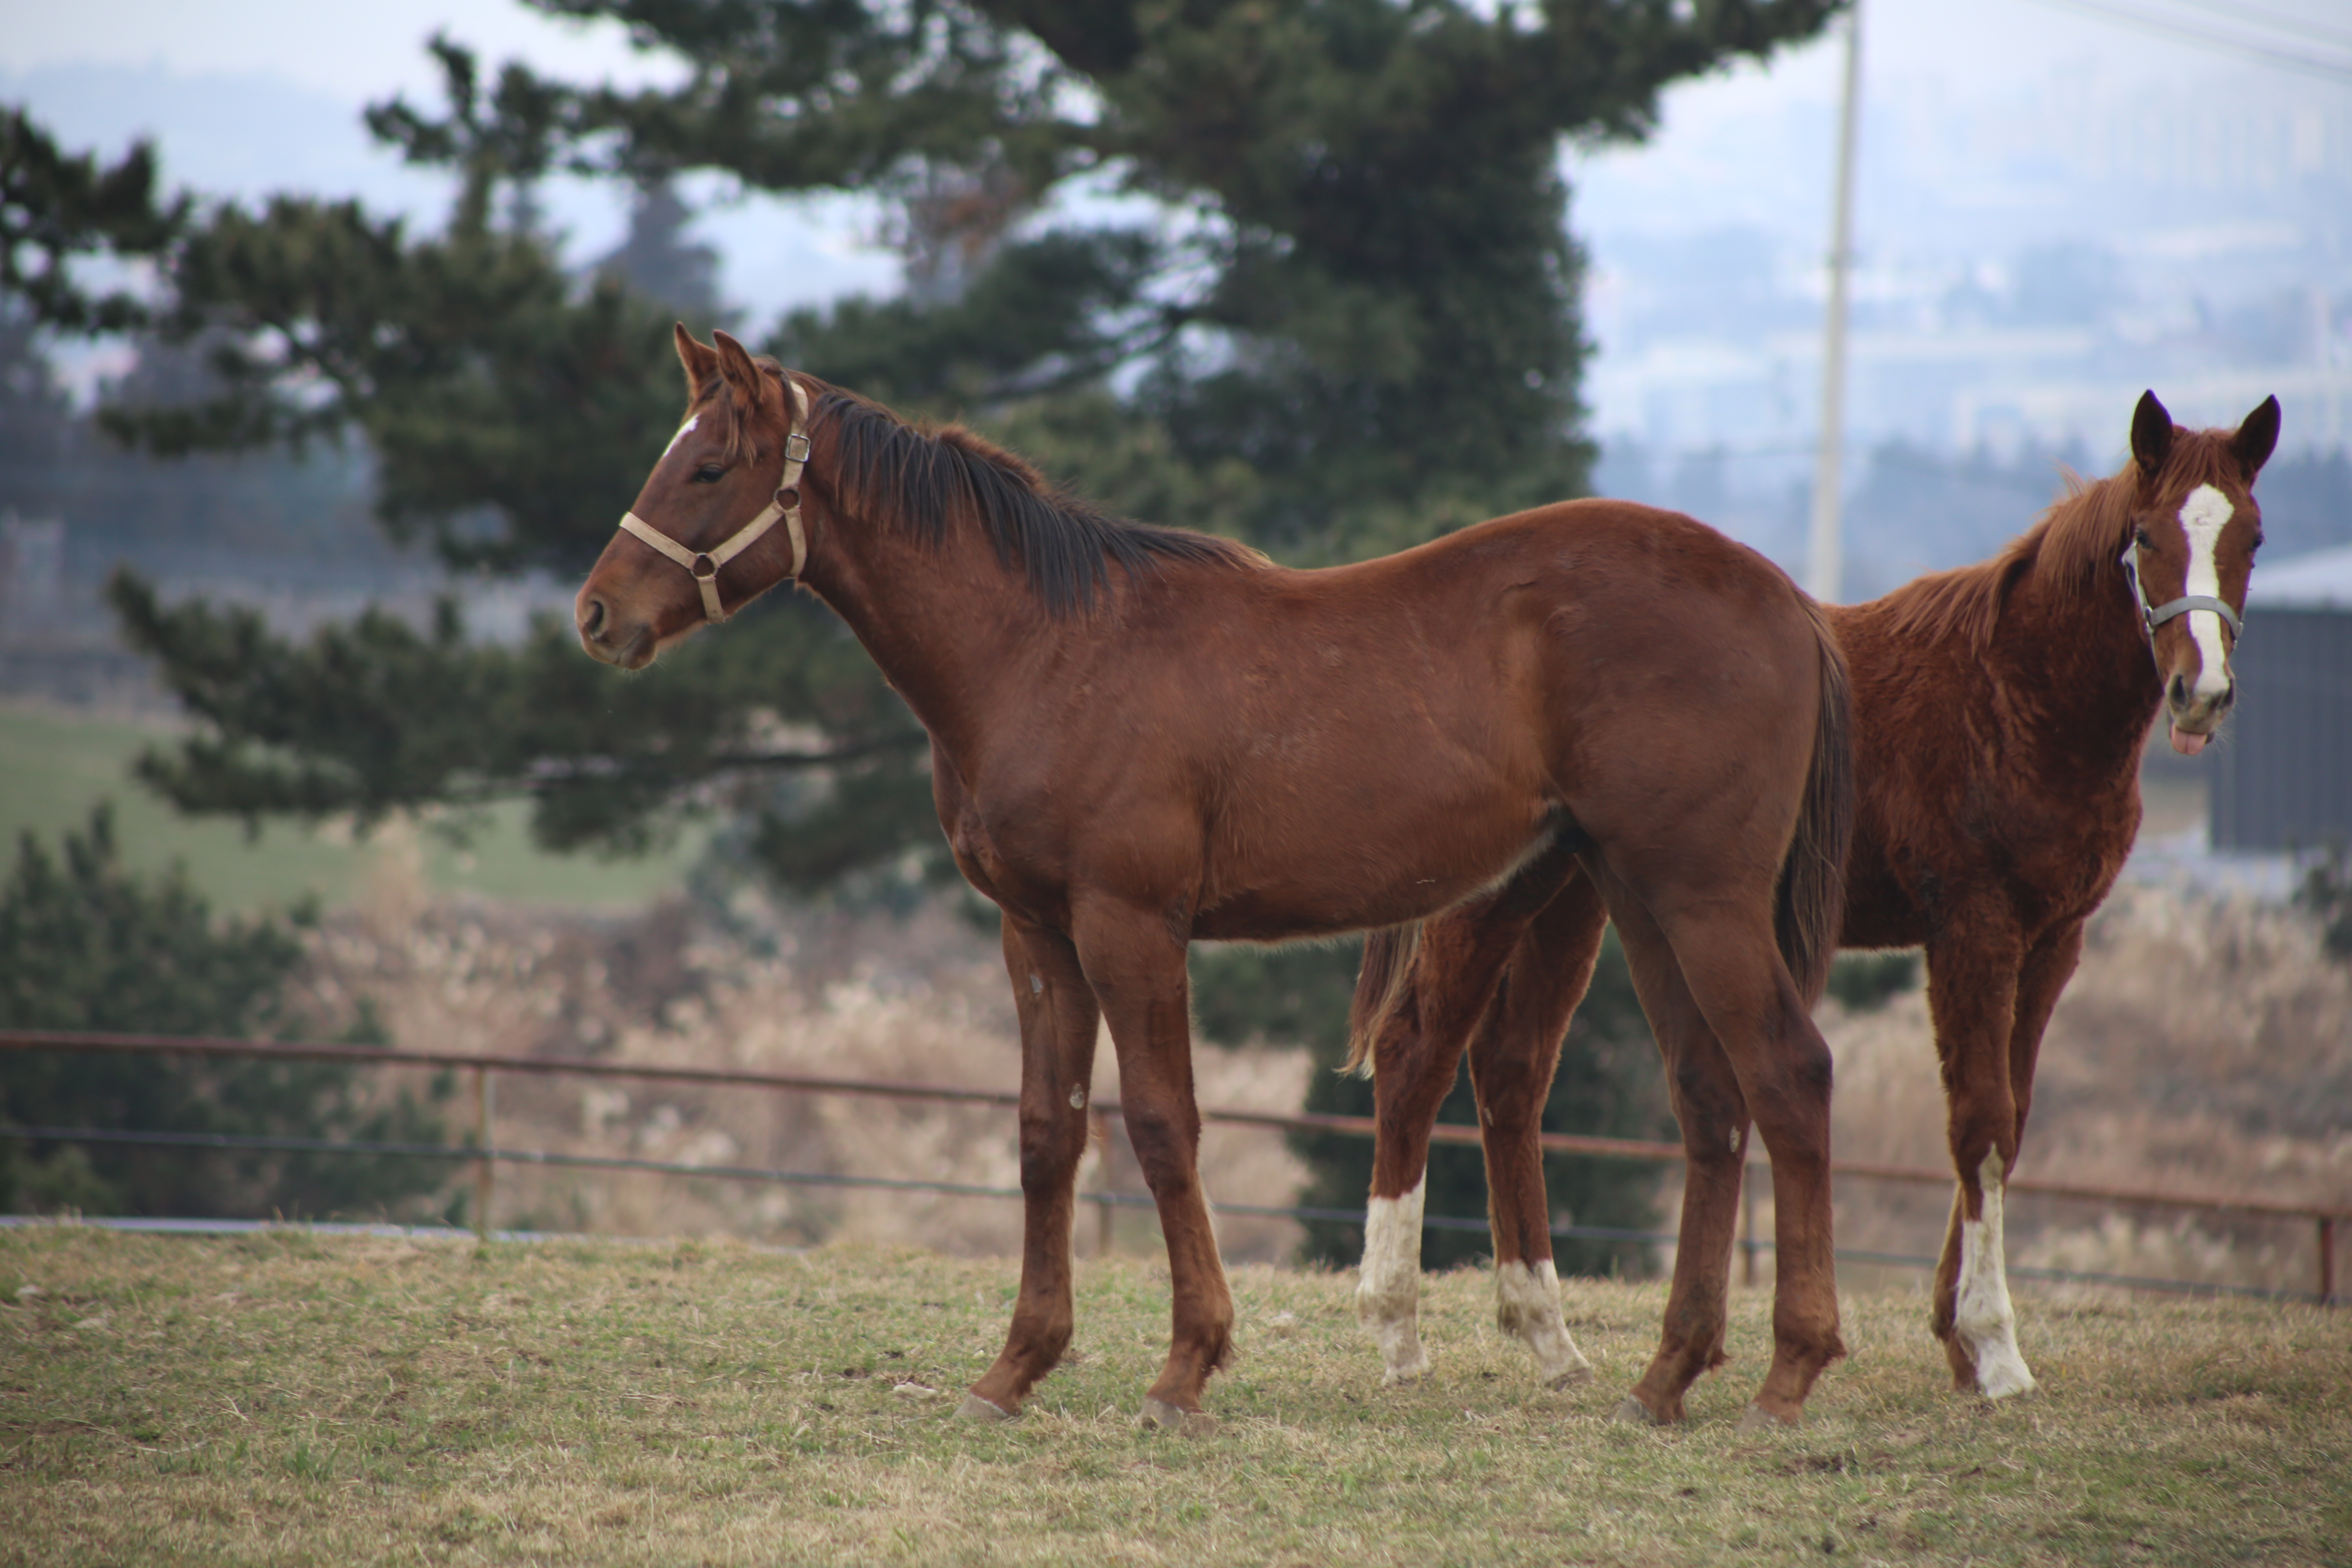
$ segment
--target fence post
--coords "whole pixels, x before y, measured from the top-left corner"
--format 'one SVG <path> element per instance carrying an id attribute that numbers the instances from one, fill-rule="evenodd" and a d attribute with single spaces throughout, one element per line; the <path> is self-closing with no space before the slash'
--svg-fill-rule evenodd
<path id="1" fill-rule="evenodd" d="M 1089 1115 L 1092 1135 L 1100 1145 L 1097 1175 L 1097 1194 L 1096 1202 L 1097 1219 L 1097 1258 L 1110 1256 L 1114 1247 L 1111 1163 L 1114 1155 L 1108 1121 L 1098 1111 Z"/>
<path id="2" fill-rule="evenodd" d="M 2335 1283 L 2334 1248 L 2336 1215 L 2324 1215 L 2317 1217 L 2317 1291 L 2319 1302 L 2323 1307 L 2335 1305 Z"/>
<path id="3" fill-rule="evenodd" d="M 494 1163 L 490 1157 L 494 1085 L 488 1068 L 477 1067 L 474 1073 L 475 1146 L 480 1152 L 475 1163 L 474 1229 L 478 1242 L 487 1243 L 490 1233 L 489 1218 L 494 1189 Z"/>
<path id="4" fill-rule="evenodd" d="M 1756 1234 L 1756 1208 L 1754 1175 L 1759 1167 L 1752 1163 L 1742 1166 L 1742 1232 L 1740 1245 L 1742 1255 L 1742 1281 L 1744 1287 L 1753 1289 L 1757 1284 L 1756 1263 L 1759 1247 Z"/>

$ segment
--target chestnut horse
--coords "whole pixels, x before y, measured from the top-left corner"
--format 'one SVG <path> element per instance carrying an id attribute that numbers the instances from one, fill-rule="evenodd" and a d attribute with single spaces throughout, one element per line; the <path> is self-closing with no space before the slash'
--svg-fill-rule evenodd
<path id="1" fill-rule="evenodd" d="M 926 434 L 857 396 L 752 358 L 723 332 L 707 348 L 678 330 L 689 413 L 576 598 L 576 628 L 590 655 L 626 668 L 793 577 L 843 616 L 930 734 L 936 805 L 961 871 L 997 905 L 1023 1039 L 1019 1133 L 1025 1216 L 1020 1289 L 1004 1349 L 961 1406 L 975 1420 L 1010 1416 L 1065 1352 L 1073 1328 L 1072 1225 L 1098 1025 L 1107 1020 L 1118 1062 L 1127 1129 L 1164 1227 L 1172 1283 L 1172 1345 L 1143 1406 L 1149 1423 L 1203 1431 L 1203 1384 L 1232 1355 L 1234 1316 L 1200 1173 L 1188 1029 L 1187 945 L 1193 938 L 1271 942 L 1414 922 L 1490 889 L 1550 882 L 1573 857 L 1608 867 L 1617 915 L 1660 931 L 1766 1121 L 1785 1226 L 1778 1352 L 1758 1402 L 1765 1418 L 1792 1419 L 1821 1368 L 1840 1353 L 1826 1176 L 1829 1056 L 1804 1004 L 1830 961 L 1852 793 L 1843 663 L 1812 605 L 1763 558 L 1684 518 L 1627 504 L 1580 502 L 1500 519 L 1386 559 L 1324 571 L 1286 571 L 1232 542 L 1108 519 L 1053 490 L 1019 460 L 957 427 Z"/>
<path id="2" fill-rule="evenodd" d="M 2021 1144 L 2041 1037 L 2080 952 L 2084 922 L 2105 899 L 2137 837 L 2140 755 L 2158 711 L 2168 714 L 2173 748 L 2194 756 L 2221 722 L 2234 695 L 2229 663 L 2261 525 L 2251 487 L 2278 437 L 2280 406 L 2267 399 L 2234 432 L 2178 430 L 2151 392 L 2137 406 L 2126 468 L 2072 492 L 1993 561 L 1924 577 L 1872 603 L 1826 611 L 1851 668 L 1860 804 L 1846 881 L 1842 945 L 1859 948 L 1925 947 L 1958 1191 L 1934 1286 L 1931 1319 L 1958 1388 L 2002 1398 L 2035 1386 L 2018 1348 L 2004 1263 L 2001 1195 Z M 1631 1420 L 1678 1420 L 1688 1384 L 1722 1360 L 1727 1273 L 1752 1097 L 1653 927 L 1566 868 L 1555 887 L 1467 905 L 1426 926 L 1417 951 L 1384 933 L 1370 940 L 1354 1009 L 1354 1060 L 1372 1059 L 1379 1125 L 1373 1208 L 1420 1187 L 1433 1123 L 1467 1044 L 1485 1131 L 1501 1326 L 1527 1339 L 1548 1382 L 1582 1366 L 1556 1308 L 1530 1314 L 1519 1281 L 1550 1263 L 1538 1121 L 1569 1018 L 1585 991 L 1606 917 L 1614 914 L 1664 1061 L 1689 1171 L 1664 1348 L 1621 1414 Z M 1366 1249 L 1358 1302 L 1394 1382 L 1427 1370 L 1414 1326 L 1418 1277 L 1416 1245 Z"/>

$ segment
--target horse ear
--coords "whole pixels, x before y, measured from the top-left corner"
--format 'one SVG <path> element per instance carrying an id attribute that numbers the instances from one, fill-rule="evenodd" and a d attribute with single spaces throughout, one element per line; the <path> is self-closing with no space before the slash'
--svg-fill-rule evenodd
<path id="1" fill-rule="evenodd" d="M 2152 478 L 2160 471 L 2169 450 L 2175 428 L 2169 415 L 2151 389 L 2145 392 L 2136 409 L 2131 428 L 2131 448 L 2144 476 Z"/>
<path id="2" fill-rule="evenodd" d="M 689 403 L 698 400 L 704 387 L 719 367 L 719 356 L 714 350 L 696 341 L 682 322 L 674 324 L 674 340 L 686 378 Z"/>
<path id="3" fill-rule="evenodd" d="M 719 372 L 735 394 L 748 405 L 756 407 L 761 400 L 765 390 L 764 378 L 741 343 L 723 330 L 715 330 L 713 340 L 717 352 Z"/>
<path id="4" fill-rule="evenodd" d="M 2250 483 L 2274 450 L 2281 426 L 2282 412 L 2276 397 L 2273 395 L 2250 413 L 2232 439 L 2231 449 L 2242 466 Z"/>

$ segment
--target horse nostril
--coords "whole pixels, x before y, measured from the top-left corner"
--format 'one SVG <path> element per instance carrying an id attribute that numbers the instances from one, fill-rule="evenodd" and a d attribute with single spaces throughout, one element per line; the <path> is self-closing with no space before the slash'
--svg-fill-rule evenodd
<path id="1" fill-rule="evenodd" d="M 2189 684 L 2184 675 L 2177 673 L 2172 676 L 2168 689 L 2168 701 L 2176 709 L 2187 706 L 2189 700 Z"/>
<path id="2" fill-rule="evenodd" d="M 586 603 L 581 615 L 579 623 L 582 635 L 593 638 L 599 637 L 606 622 L 606 608 L 601 598 L 591 597 Z"/>

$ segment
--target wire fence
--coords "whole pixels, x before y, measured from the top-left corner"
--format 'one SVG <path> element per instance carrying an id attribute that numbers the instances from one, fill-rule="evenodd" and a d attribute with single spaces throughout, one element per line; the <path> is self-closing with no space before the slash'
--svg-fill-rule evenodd
<path id="1" fill-rule="evenodd" d="M 472 1164 L 474 1233 L 488 1240 L 498 1165 L 597 1169 L 798 1186 L 894 1190 L 964 1197 L 1018 1200 L 1018 1187 L 499 1147 L 492 1137 L 496 1073 L 622 1079 L 945 1103 L 1018 1106 L 1018 1092 L 968 1087 L 672 1065 L 309 1043 L 116 1033 L 0 1030 L 0 1050 L 160 1054 L 467 1070 L 472 1076 L 474 1123 L 469 1142 L 446 1144 L 147 1130 L 0 1126 L 0 1141 L 412 1158 Z M 2307 1291 L 2059 1268 L 2012 1266 L 2011 1277 L 2178 1293 L 2340 1304 L 2335 1279 L 2335 1239 L 2349 1210 L 2256 1197 L 2167 1193 L 2090 1184 L 2016 1179 L 2007 1192 L 2186 1212 L 2306 1222 L 2315 1226 L 2315 1289 Z M 1202 1107 L 1203 1122 L 1371 1137 L 1378 1130 L 1372 1118 Z M 1676 1164 L 1685 1157 L 1680 1144 L 1546 1132 L 1539 1139 L 1545 1152 Z M 1832 1158 L 1833 1176 L 1949 1187 L 1950 1171 Z M 1237 1215 L 1362 1225 L 1365 1210 L 1219 1202 L 1218 1211 Z M 1775 1246 L 1757 1234 L 1753 1198 L 1765 1161 L 1750 1163 L 1739 1247 L 1747 1279 L 1753 1284 L 1757 1258 Z M 1675 1233 L 1554 1223 L 1555 1237 L 1674 1245 Z M 1097 1210 L 1106 1247 L 1114 1210 L 1154 1207 L 1151 1197 L 1103 1187 L 1078 1196 Z M 1841 1248 L 1840 1261 L 1933 1269 L 1933 1256 Z M 1123 1110 L 1116 1100 L 1100 1100 L 1090 1109 L 1097 1137 L 1108 1138 Z M 1483 1232 L 1490 1227 L 1485 1217 L 1424 1216 L 1428 1228 Z M 1442 1122 L 1433 1131 L 1433 1142 L 1475 1145 L 1478 1128 Z"/>

